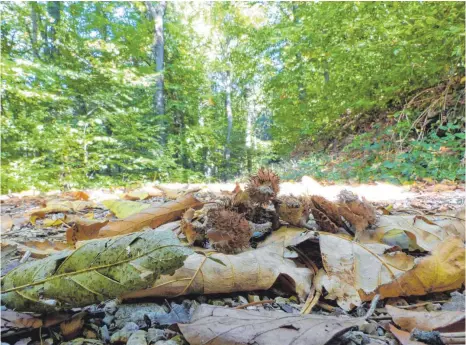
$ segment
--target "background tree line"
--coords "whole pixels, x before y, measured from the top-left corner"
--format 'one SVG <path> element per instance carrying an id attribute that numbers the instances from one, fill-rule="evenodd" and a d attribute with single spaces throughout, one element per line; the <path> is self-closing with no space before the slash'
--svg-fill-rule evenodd
<path id="1" fill-rule="evenodd" d="M 36 188 L 43 189 L 67 186 L 109 185 L 144 180 L 180 181 L 221 180 L 234 178 L 253 170 L 259 165 L 288 160 L 290 154 L 325 150 L 328 144 L 365 131 L 363 124 L 391 123 L 390 130 L 410 137 L 405 147 L 396 148 L 396 156 L 383 158 L 387 169 L 421 141 L 426 152 L 446 146 L 455 153 L 447 157 L 452 180 L 456 178 L 464 148 L 463 120 L 464 96 L 464 2 L 290 3 L 182 2 L 52 2 L 13 2 L 1 4 L 2 130 L 2 191 Z M 453 100 L 437 107 L 427 127 L 410 126 L 422 115 L 427 103 L 411 108 L 403 108 L 418 91 L 444 85 L 435 95 Z M 325 171 L 308 158 L 302 168 Z M 371 170 L 376 162 L 363 161 Z M 415 178 L 412 172 L 406 172 L 406 178 Z M 420 130 L 427 134 L 423 137 L 418 136 Z M 425 175 L 436 173 L 427 169 Z"/>

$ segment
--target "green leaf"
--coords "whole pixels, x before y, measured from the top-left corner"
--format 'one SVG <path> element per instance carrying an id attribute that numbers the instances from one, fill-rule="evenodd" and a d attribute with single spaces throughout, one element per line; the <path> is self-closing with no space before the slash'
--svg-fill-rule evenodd
<path id="1" fill-rule="evenodd" d="M 85 306 L 103 301 L 107 299 L 115 298 L 124 293 L 150 287 L 162 275 L 173 274 L 175 270 L 182 266 L 186 257 L 191 254 L 192 250 L 182 245 L 174 234 L 170 231 L 156 231 L 150 230 L 116 238 L 91 241 L 72 252 L 68 251 L 19 266 L 7 274 L 2 280 L 2 303 L 11 309 L 21 311 L 48 312 L 53 310 L 66 309 Z"/>

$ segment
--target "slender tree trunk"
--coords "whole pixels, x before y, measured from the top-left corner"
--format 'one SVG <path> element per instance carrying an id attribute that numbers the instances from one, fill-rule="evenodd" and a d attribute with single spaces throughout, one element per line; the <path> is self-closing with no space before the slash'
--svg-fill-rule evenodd
<path id="1" fill-rule="evenodd" d="M 36 8 L 37 4 L 35 2 L 31 2 L 31 22 L 32 26 L 31 35 L 31 42 L 33 53 L 35 57 L 38 57 L 37 43 L 38 37 L 38 14 L 36 10 Z"/>
<path id="2" fill-rule="evenodd" d="M 60 22 L 61 12 L 60 14 L 61 8 L 61 2 L 57 1 L 51 1 L 47 3 L 47 11 L 53 22 L 48 26 L 48 32 L 47 55 L 52 58 L 55 56 L 58 50 L 56 46 L 56 28 Z"/>
<path id="3" fill-rule="evenodd" d="M 162 1 L 158 3 L 150 2 L 146 2 L 146 6 L 150 12 L 154 22 L 153 53 L 155 64 L 156 65 L 155 70 L 158 74 L 156 82 L 154 101 L 154 107 L 156 115 L 160 119 L 159 123 L 162 128 L 162 134 L 161 138 L 162 144 L 166 144 L 167 134 L 166 132 L 167 128 L 166 122 L 164 118 L 165 109 L 164 104 L 164 78 L 163 74 L 164 70 L 164 16 L 166 8 L 166 1 Z"/>
<path id="4" fill-rule="evenodd" d="M 225 107 L 227 118 L 227 129 L 226 142 L 224 156 L 227 168 L 229 168 L 229 164 L 231 153 L 230 147 L 232 127 L 233 125 L 233 118 L 231 96 L 232 85 L 231 76 L 231 72 L 227 70 L 225 79 L 226 85 L 226 90 Z"/>
<path id="5" fill-rule="evenodd" d="M 247 112 L 246 135 L 246 145 L 247 165 L 247 169 L 249 174 L 253 173 L 252 172 L 253 146 L 253 124 L 255 116 L 254 100 L 250 97 L 250 93 L 246 90 L 245 99 L 247 106 Z"/>

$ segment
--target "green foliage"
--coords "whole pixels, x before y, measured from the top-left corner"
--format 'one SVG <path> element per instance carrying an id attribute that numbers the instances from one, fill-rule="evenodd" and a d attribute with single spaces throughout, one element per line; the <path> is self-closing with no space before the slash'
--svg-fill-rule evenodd
<path id="1" fill-rule="evenodd" d="M 452 96 L 450 81 L 456 90 L 464 73 L 464 2 L 350 2 L 340 3 L 270 2 L 168 3 L 164 18 L 165 56 L 164 83 L 165 113 L 158 118 L 154 106 L 155 81 L 158 77 L 152 53 L 154 41 L 154 22 L 143 2 L 67 2 L 9 2 L 1 4 L 2 148 L 1 157 L 2 193 L 33 188 L 41 189 L 104 186 L 142 181 L 213 181 L 241 176 L 261 165 L 277 162 L 303 143 L 308 153 L 322 151 L 332 140 L 344 141 L 346 136 L 355 135 L 353 142 L 346 150 L 348 169 L 327 171 L 325 178 L 412 179 L 429 175 L 447 179 L 459 178 L 460 155 L 464 150 L 460 136 L 463 125 L 464 95 Z M 407 105 L 416 93 L 432 89 L 443 84 L 445 102 L 440 96 Z M 317 154 L 313 159 L 300 162 L 309 172 L 324 175 L 318 166 L 326 156 Z M 378 140 L 379 130 L 365 136 L 360 135 L 369 122 L 393 133 Z M 231 99 L 232 126 L 229 138 L 226 106 L 228 93 Z M 426 128 L 413 122 L 426 116 L 435 120 Z M 448 155 L 437 155 L 440 146 L 450 150 Z M 393 116 L 385 115 L 393 108 L 400 110 Z M 461 128 L 443 130 L 448 123 Z M 400 147 L 393 144 L 395 140 L 404 142 Z"/>

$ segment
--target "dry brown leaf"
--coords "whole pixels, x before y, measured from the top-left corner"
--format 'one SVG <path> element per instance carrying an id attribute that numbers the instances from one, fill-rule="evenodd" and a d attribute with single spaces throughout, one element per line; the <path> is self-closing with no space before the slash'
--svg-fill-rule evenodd
<path id="1" fill-rule="evenodd" d="M 415 328 L 426 331 L 457 332 L 465 332 L 465 315 L 463 311 L 414 311 L 393 307 L 395 306 L 386 305 L 387 312 L 389 313 L 395 323 L 401 328 L 410 332 Z"/>
<path id="2" fill-rule="evenodd" d="M 393 325 L 391 324 L 390 323 L 389 328 L 390 332 L 396 337 L 401 344 L 402 345 L 426 345 L 425 343 L 414 340 L 411 340 L 411 336 L 409 332 L 404 331 L 400 330 Z"/>
<path id="3" fill-rule="evenodd" d="M 54 253 L 67 249 L 71 249 L 67 243 L 56 241 L 28 241 L 23 243 L 19 243 L 9 240 L 2 240 L 2 244 L 8 245 L 15 246 L 17 251 L 22 254 L 29 252 L 31 253 L 31 257 L 38 258 L 43 258 L 48 256 Z"/>
<path id="4" fill-rule="evenodd" d="M 138 213 L 121 220 L 111 222 L 102 228 L 99 233 L 99 237 L 108 237 L 136 232 L 147 226 L 154 228 L 166 223 L 179 219 L 185 211 L 190 208 L 198 208 L 202 206 L 202 203 L 190 194 L 177 200 L 169 202 L 159 206 L 150 207 Z"/>
<path id="5" fill-rule="evenodd" d="M 10 231 L 13 226 L 13 218 L 9 215 L 2 215 L 1 218 L 0 223 L 1 221 L 1 233 L 4 233 Z"/>
<path id="6" fill-rule="evenodd" d="M 46 207 L 40 209 L 32 210 L 30 214 L 31 217 L 43 218 L 46 214 L 51 213 L 61 213 L 76 212 L 81 211 L 87 208 L 92 208 L 96 205 L 92 202 L 88 201 L 76 201 L 56 200 L 52 200 L 46 202 Z"/>
<path id="7" fill-rule="evenodd" d="M 42 319 L 29 314 L 21 313 L 16 312 L 11 310 L 4 310 L 1 314 L 1 328 L 38 328 L 43 326 L 43 322 Z"/>
<path id="8" fill-rule="evenodd" d="M 442 242 L 433 250 L 431 255 L 418 259 L 414 267 L 390 283 L 380 286 L 376 291 L 382 298 L 404 296 L 424 295 L 434 292 L 439 292 L 457 289 L 465 282 L 465 249 L 463 241 L 456 237 L 451 237 L 446 239 Z M 365 300 L 370 300 L 372 296 L 360 296 Z"/>
<path id="9" fill-rule="evenodd" d="M 197 192 L 202 188 L 198 187 L 195 187 L 187 189 L 172 189 L 158 185 L 155 187 L 163 192 L 163 196 L 168 199 L 176 199 L 186 195 L 191 194 Z"/>
<path id="10" fill-rule="evenodd" d="M 69 197 L 75 200 L 82 200 L 86 201 L 89 200 L 89 196 L 86 192 L 82 191 L 74 191 L 65 193 L 64 194 L 65 197 Z"/>
<path id="11" fill-rule="evenodd" d="M 68 224 L 72 226 L 66 230 L 66 237 L 67 243 L 71 244 L 75 244 L 77 241 L 86 240 L 97 238 L 100 230 L 103 227 L 109 222 L 107 219 L 102 219 L 98 220 L 85 218 L 74 215 L 67 215 L 64 221 Z"/>
<path id="12" fill-rule="evenodd" d="M 72 316 L 70 320 L 62 322 L 60 325 L 60 329 L 63 336 L 65 340 L 67 340 L 75 338 L 79 335 L 84 325 L 84 317 L 86 314 L 86 312 L 81 312 Z"/>
<path id="13" fill-rule="evenodd" d="M 425 216 L 399 215 L 380 216 L 376 230 L 374 231 L 365 231 L 359 238 L 360 241 L 365 242 L 375 241 L 388 243 L 394 245 L 398 245 L 405 249 L 408 249 L 408 245 L 420 248 L 427 251 L 430 251 L 447 238 L 452 235 L 456 235 L 464 240 L 465 223 L 463 218 L 450 215 L 440 215 L 424 217 Z M 402 233 L 404 232 L 410 237 L 408 238 Z M 405 243 L 407 238 L 409 243 Z"/>
<path id="14" fill-rule="evenodd" d="M 155 283 L 153 288 L 142 290 L 124 295 L 125 299 L 151 296 L 156 297 L 171 297 L 183 294 L 204 294 L 227 293 L 243 291 L 268 290 L 282 276 L 293 282 L 294 288 L 302 300 L 309 294 L 312 278 L 312 272 L 307 268 L 299 268 L 292 260 L 284 258 L 285 248 L 284 243 L 277 242 L 268 246 L 234 255 L 230 255 L 218 253 L 212 253 L 207 261 L 205 255 L 197 253 L 190 255 L 186 260 L 183 267 L 179 269 L 171 276 L 163 276 Z"/>
<path id="15" fill-rule="evenodd" d="M 177 324 L 185 339 L 192 345 L 247 345 L 251 344 L 262 345 L 324 345 L 334 337 L 352 327 L 361 325 L 366 322 L 361 318 L 334 317 L 330 316 L 289 314 L 270 311 L 258 311 L 238 310 L 206 305 L 200 305 L 195 311 L 189 324 Z"/>

